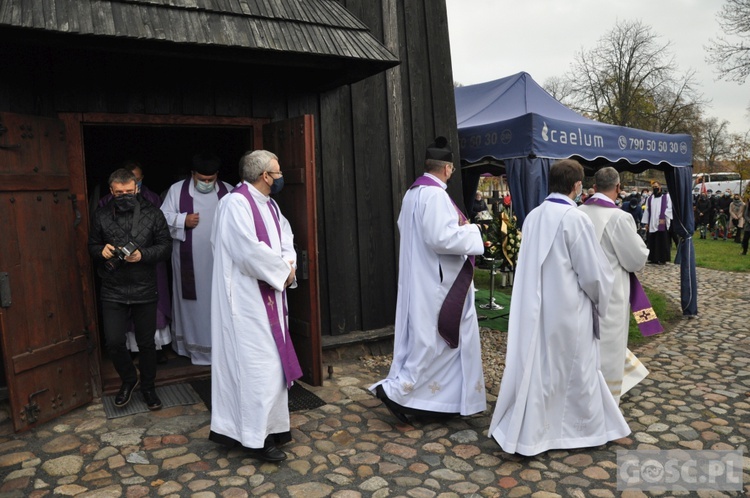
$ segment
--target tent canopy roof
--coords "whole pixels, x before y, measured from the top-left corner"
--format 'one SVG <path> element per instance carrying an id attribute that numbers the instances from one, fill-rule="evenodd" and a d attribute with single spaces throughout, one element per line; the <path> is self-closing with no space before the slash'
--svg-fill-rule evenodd
<path id="1" fill-rule="evenodd" d="M 692 164 L 692 140 L 690 135 L 657 133 L 601 123 L 587 118 L 564 106 L 537 84 L 528 73 L 522 72 L 502 79 L 455 88 L 456 111 L 462 161 L 472 163 L 487 158 L 502 160 L 517 157 L 544 157 L 553 158 L 576 157 L 592 163 L 626 163 L 644 169 L 649 165 L 655 166 L 665 163 L 672 166 L 688 166 Z"/>

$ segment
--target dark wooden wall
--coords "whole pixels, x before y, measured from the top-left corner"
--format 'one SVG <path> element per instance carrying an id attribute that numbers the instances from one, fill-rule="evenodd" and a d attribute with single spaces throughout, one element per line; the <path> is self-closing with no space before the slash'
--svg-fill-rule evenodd
<path id="1" fill-rule="evenodd" d="M 272 75 L 238 63 L 196 60 L 129 52 L 99 52 L 94 48 L 67 49 L 31 43 L 5 42 L 0 68 L 0 111 L 52 116 L 60 112 L 80 112 L 222 116 L 244 116 L 276 120 L 308 113 L 315 116 L 317 157 L 319 253 L 322 333 L 336 335 L 358 330 L 374 330 L 394 323 L 398 267 L 398 230 L 396 224 L 402 196 L 415 177 L 421 174 L 425 147 L 437 135 L 447 135 L 457 152 L 457 139 L 446 9 L 442 0 L 340 0 L 343 5 L 372 29 L 373 34 L 402 59 L 401 65 L 361 81 L 321 93 L 302 88 L 290 89 Z M 460 199 L 460 177 L 449 187 L 454 199 Z M 304 82 L 304 72 L 295 76 Z"/>

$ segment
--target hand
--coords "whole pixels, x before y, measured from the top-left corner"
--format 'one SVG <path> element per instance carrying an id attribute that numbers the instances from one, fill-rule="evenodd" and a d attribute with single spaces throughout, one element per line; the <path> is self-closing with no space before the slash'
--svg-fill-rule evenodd
<path id="1" fill-rule="evenodd" d="M 193 229 L 194 228 L 198 225 L 199 221 L 199 213 L 191 213 L 193 214 L 188 214 L 185 219 L 185 227 L 189 229 Z"/>
<path id="2" fill-rule="evenodd" d="M 110 244 L 106 244 L 103 249 L 101 254 L 105 259 L 109 259 L 113 257 L 114 253 L 114 246 Z"/>
<path id="3" fill-rule="evenodd" d="M 135 263 L 139 262 L 142 258 L 142 254 L 141 254 L 140 250 L 136 250 L 130 255 L 125 257 L 125 261 L 129 262 L 130 263 Z"/>
<path id="4" fill-rule="evenodd" d="M 293 284 L 296 276 L 296 268 L 292 267 L 289 275 L 286 280 L 284 287 L 286 288 Z"/>

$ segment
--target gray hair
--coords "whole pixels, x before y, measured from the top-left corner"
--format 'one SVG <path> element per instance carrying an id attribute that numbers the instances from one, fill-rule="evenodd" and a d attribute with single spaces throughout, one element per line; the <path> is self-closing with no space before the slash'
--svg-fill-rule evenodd
<path id="1" fill-rule="evenodd" d="M 278 160 L 278 157 L 274 154 L 266 150 L 247 151 L 240 160 L 240 175 L 241 179 L 250 183 L 254 183 L 265 171 L 269 171 L 271 160 Z"/>
<path id="2" fill-rule="evenodd" d="M 608 192 L 613 190 L 620 182 L 620 176 L 616 169 L 612 167 L 605 167 L 595 172 L 594 181 L 598 192 Z"/>
<path id="3" fill-rule="evenodd" d="M 126 184 L 132 181 L 135 182 L 136 180 L 135 176 L 132 171 L 124 168 L 119 168 L 112 173 L 109 177 L 108 184 L 110 187 L 114 183 L 122 184 Z"/>

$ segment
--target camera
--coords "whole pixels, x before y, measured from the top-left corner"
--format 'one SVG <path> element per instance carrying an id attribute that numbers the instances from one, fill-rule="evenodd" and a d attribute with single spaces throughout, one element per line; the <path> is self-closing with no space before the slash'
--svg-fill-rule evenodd
<path id="1" fill-rule="evenodd" d="M 105 270 L 110 273 L 116 271 L 122 264 L 127 256 L 129 256 L 138 248 L 136 244 L 132 241 L 119 248 L 115 248 L 112 258 L 108 259 L 104 264 Z"/>

